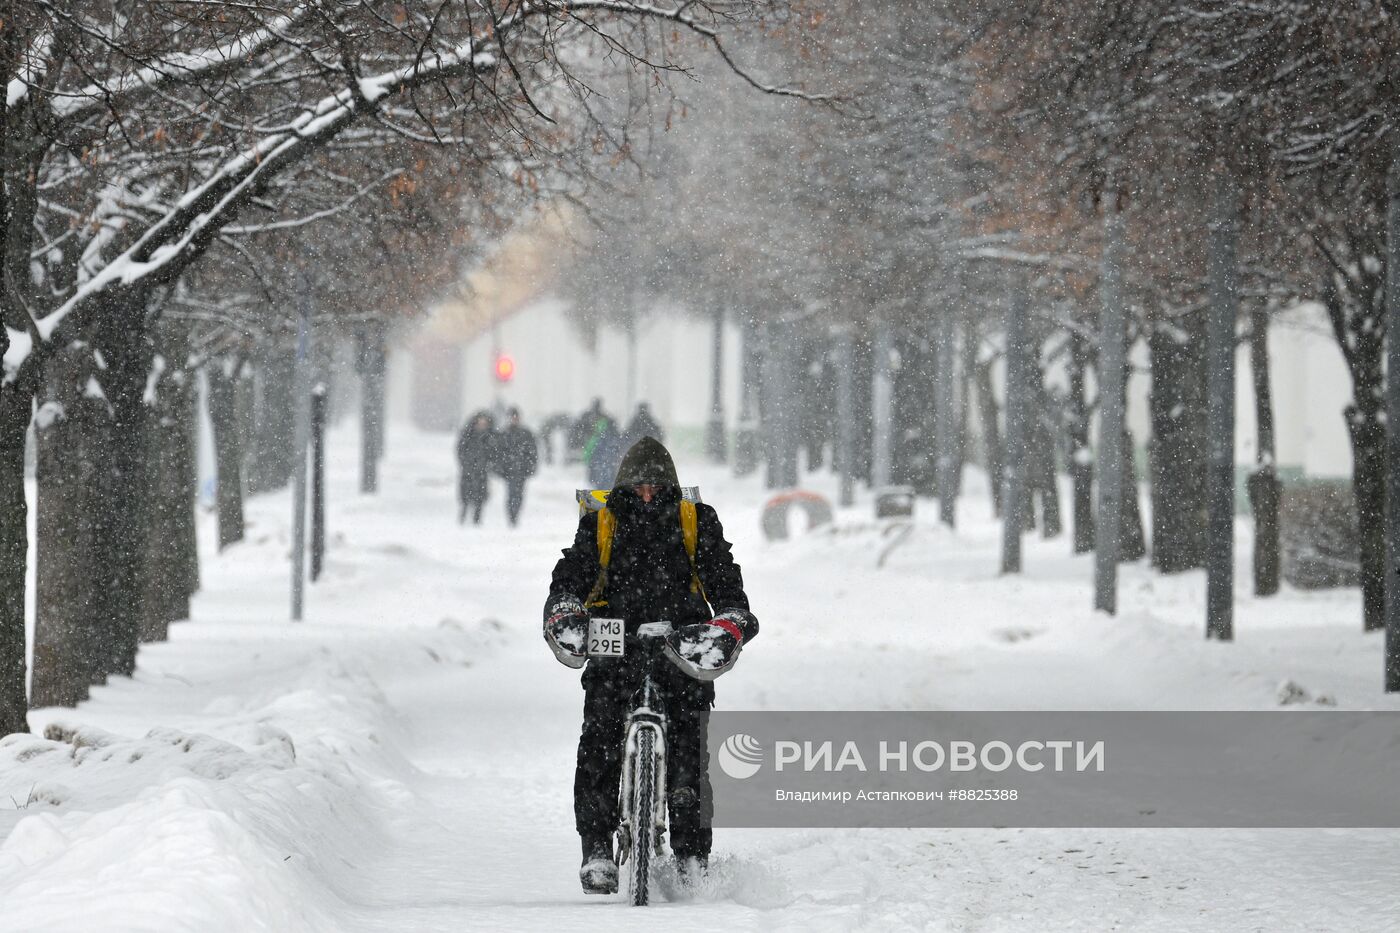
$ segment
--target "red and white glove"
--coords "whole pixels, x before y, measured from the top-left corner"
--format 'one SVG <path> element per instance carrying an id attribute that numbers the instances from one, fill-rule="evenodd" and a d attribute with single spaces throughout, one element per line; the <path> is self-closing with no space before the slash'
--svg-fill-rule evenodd
<path id="1" fill-rule="evenodd" d="M 719 628 L 732 635 L 738 645 L 742 645 L 746 638 L 746 634 L 753 619 L 752 615 L 745 610 L 735 609 L 729 609 L 715 616 L 708 624 Z"/>
<path id="2" fill-rule="evenodd" d="M 745 633 L 757 621 L 745 610 L 733 609 L 721 613 L 708 622 L 685 626 L 668 636 L 665 651 L 669 659 L 688 675 L 700 680 L 713 680 L 731 668 L 736 662 L 745 638 Z"/>

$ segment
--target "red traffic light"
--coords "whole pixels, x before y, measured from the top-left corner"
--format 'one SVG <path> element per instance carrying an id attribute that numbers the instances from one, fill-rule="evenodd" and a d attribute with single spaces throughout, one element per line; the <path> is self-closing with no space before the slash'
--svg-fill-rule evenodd
<path id="1" fill-rule="evenodd" d="M 498 354 L 495 361 L 494 374 L 497 381 L 501 383 L 509 383 L 515 374 L 515 364 L 512 357 L 506 354 Z"/>

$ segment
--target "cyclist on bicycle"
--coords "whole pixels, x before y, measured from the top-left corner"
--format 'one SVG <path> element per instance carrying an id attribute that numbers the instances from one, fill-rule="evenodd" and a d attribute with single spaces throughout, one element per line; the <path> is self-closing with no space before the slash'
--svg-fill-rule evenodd
<path id="1" fill-rule="evenodd" d="M 648 436 L 633 445 L 623 458 L 606 506 L 612 517 L 606 567 L 599 555 L 599 512 L 582 515 L 574 540 L 555 567 L 545 611 L 545 637 L 561 661 L 572 667 L 583 666 L 584 712 L 574 789 L 576 827 L 583 842 L 582 884 L 586 893 L 616 893 L 618 872 L 611 838 L 619 823 L 618 794 L 625 722 L 630 700 L 646 673 L 643 654 L 629 651 L 623 658 L 584 658 L 589 609 L 609 618 L 623 618 L 629 637 L 644 623 L 668 621 L 674 626 L 664 652 L 675 664 L 665 666 L 659 677 L 667 718 L 667 775 L 671 844 L 682 877 L 691 878 L 705 869 L 711 846 L 712 797 L 708 774 L 707 728 L 715 691 L 712 680 L 735 663 L 740 645 L 755 637 L 759 623 L 749 611 L 739 566 L 734 562 L 715 510 L 696 503 L 690 543 L 683 531 L 682 495 L 674 463 L 664 445 Z"/>

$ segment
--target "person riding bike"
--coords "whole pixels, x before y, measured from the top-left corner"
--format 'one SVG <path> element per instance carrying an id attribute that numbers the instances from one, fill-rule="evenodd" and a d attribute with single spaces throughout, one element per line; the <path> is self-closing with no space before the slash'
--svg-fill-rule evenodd
<path id="1" fill-rule="evenodd" d="M 618 792 L 628 703 L 647 671 L 637 652 L 618 658 L 585 657 L 589 612 L 623 620 L 629 637 L 643 624 L 666 621 L 674 625 L 664 648 L 673 665 L 665 665 L 659 685 L 667 715 L 667 782 L 671 848 L 684 878 L 705 871 L 712 842 L 712 792 L 708 777 L 707 729 L 714 698 L 713 679 L 734 665 L 740 648 L 758 633 L 758 621 L 750 611 L 741 576 L 715 510 L 708 505 L 684 503 L 671 454 L 655 438 L 643 437 L 625 453 L 603 512 L 583 513 L 572 545 L 557 562 L 544 612 L 545 637 L 558 658 L 569 667 L 583 667 L 584 712 L 574 785 L 575 819 L 584 854 L 580 877 L 586 893 L 616 893 L 618 871 L 611 838 L 619 823 Z M 600 558 L 600 528 L 605 538 Z"/>

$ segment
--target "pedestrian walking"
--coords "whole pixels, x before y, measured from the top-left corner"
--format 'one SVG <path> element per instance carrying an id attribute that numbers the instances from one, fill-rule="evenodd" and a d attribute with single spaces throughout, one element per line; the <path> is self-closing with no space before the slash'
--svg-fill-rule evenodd
<path id="1" fill-rule="evenodd" d="M 592 406 L 579 421 L 587 427 L 586 440 L 583 447 L 583 457 L 589 486 L 594 489 L 610 488 L 621 458 L 623 448 L 622 437 L 613 418 L 603 410 L 601 400 L 595 399 Z"/>
<path id="2" fill-rule="evenodd" d="M 629 447 L 644 437 L 650 437 L 663 442 L 665 438 L 663 429 L 652 413 L 647 402 L 640 402 L 625 432 L 625 442 L 624 447 Z"/>
<path id="3" fill-rule="evenodd" d="M 482 509 L 488 497 L 488 479 L 495 461 L 495 444 L 496 434 L 492 417 L 484 411 L 478 411 L 463 428 L 458 437 L 456 451 L 459 469 L 458 499 L 459 503 L 458 523 L 464 523 L 470 511 L 473 523 L 479 525 Z"/>
<path id="4" fill-rule="evenodd" d="M 525 483 L 536 472 L 538 464 L 538 448 L 535 434 L 522 424 L 519 409 L 512 407 L 508 412 L 507 426 L 499 433 L 496 441 L 497 467 L 507 486 L 507 515 L 510 526 L 516 526 L 523 504 Z"/>

